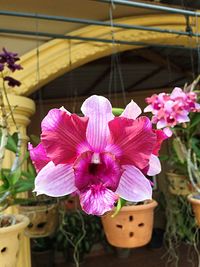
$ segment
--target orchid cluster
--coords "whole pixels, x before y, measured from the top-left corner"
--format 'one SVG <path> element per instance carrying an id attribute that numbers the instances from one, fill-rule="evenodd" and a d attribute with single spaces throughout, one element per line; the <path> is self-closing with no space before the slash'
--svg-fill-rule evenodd
<path id="1" fill-rule="evenodd" d="M 87 214 L 102 215 L 106 212 L 111 210 L 120 198 L 134 202 L 139 202 L 152 198 L 152 188 L 150 182 L 144 175 L 152 176 L 158 174 L 161 170 L 160 162 L 158 158 L 158 154 L 162 141 L 167 138 L 162 130 L 154 130 L 151 121 L 146 116 L 140 116 L 141 110 L 135 102 L 131 101 L 126 107 L 119 117 L 115 117 L 112 112 L 112 107 L 108 99 L 102 96 L 93 95 L 87 99 L 82 105 L 81 110 L 84 116 L 80 117 L 75 114 L 72 114 L 64 108 L 50 110 L 46 117 L 42 121 L 41 143 L 34 148 L 29 144 L 30 155 L 38 173 L 35 182 L 35 191 L 38 195 L 43 194 L 54 197 L 58 197 L 73 194 L 78 194 L 82 208 Z"/>
<path id="2" fill-rule="evenodd" d="M 189 114 L 191 112 L 200 112 L 200 104 L 197 103 L 197 94 L 194 92 L 184 92 L 181 88 L 175 87 L 171 94 L 162 93 L 158 94 L 151 95 L 153 96 L 147 98 L 146 101 L 148 104 L 144 111 L 147 112 L 152 112 L 153 116 L 152 119 L 152 123 L 156 124 L 157 128 L 160 129 L 164 128 L 164 131 L 167 136 L 171 136 L 172 132 L 170 128 L 172 128 L 178 124 L 185 123 L 190 121 Z"/>
<path id="3" fill-rule="evenodd" d="M 4 76 L 3 77 L 3 72 L 7 71 L 16 72 L 14 71 L 23 69 L 21 65 L 20 64 L 16 64 L 16 62 L 20 60 L 17 53 L 9 52 L 4 48 L 2 49 L 2 53 L 0 53 L 0 72 L 2 73 L 2 77 L 4 81 L 8 83 L 8 86 L 12 87 L 19 86 L 21 85 L 20 81 L 19 81 L 8 75 Z"/>

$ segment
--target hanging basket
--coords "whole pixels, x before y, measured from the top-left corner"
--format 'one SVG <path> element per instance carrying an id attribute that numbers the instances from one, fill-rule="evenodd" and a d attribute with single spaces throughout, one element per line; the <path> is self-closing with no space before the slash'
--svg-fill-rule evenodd
<path id="1" fill-rule="evenodd" d="M 45 205 L 24 206 L 20 206 L 19 209 L 20 213 L 21 213 L 27 216 L 30 220 L 29 226 L 25 229 L 25 233 L 28 237 L 33 238 L 46 237 L 52 235 L 55 231 L 57 227 L 58 223 L 58 208 L 57 204 L 43 204 Z"/>
<path id="2" fill-rule="evenodd" d="M 101 218 L 103 225 L 106 237 L 109 243 L 115 247 L 128 248 L 140 247 L 146 245 L 150 240 L 152 235 L 153 225 L 153 211 L 157 205 L 156 201 L 153 200 L 148 203 L 140 205 L 124 206 L 117 215 L 113 218 L 111 217 L 113 212 L 108 213 Z"/>
<path id="3" fill-rule="evenodd" d="M 191 203 L 194 214 L 196 219 L 196 224 L 197 222 L 198 227 L 200 227 L 200 195 L 196 195 L 190 194 L 188 197 L 188 201 Z"/>
<path id="4" fill-rule="evenodd" d="M 185 175 L 182 175 L 174 173 L 167 173 L 167 177 L 169 182 L 169 190 L 171 194 L 177 195 L 186 196 L 194 192 L 194 190 L 191 184 L 188 179 Z"/>
<path id="5" fill-rule="evenodd" d="M 17 262 L 19 253 L 21 235 L 26 226 L 29 224 L 29 220 L 26 216 L 22 215 L 15 215 L 17 224 L 6 227 L 4 227 L 0 228 L 0 266 L 3 267 L 16 267 Z"/>

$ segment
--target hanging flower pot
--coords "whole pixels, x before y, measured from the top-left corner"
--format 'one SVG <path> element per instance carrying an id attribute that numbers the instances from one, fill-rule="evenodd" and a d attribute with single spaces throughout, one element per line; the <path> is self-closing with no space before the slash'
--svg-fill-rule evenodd
<path id="1" fill-rule="evenodd" d="M 102 221 L 107 240 L 112 245 L 118 247 L 125 248 L 129 248 L 140 247 L 146 245 L 150 241 L 152 233 L 153 227 L 153 213 L 154 209 L 157 205 L 157 203 L 154 199 L 146 204 L 138 205 L 124 206 L 116 216 L 112 218 L 112 212 L 109 213 L 102 217 Z"/>
<path id="2" fill-rule="evenodd" d="M 33 205 L 25 206 L 20 206 L 19 210 L 21 211 L 19 212 L 27 216 L 30 220 L 30 222 L 28 226 L 25 230 L 25 234 L 31 238 L 35 238 L 44 237 L 52 235 L 55 231 L 57 227 L 58 223 L 58 208 L 57 204 L 53 203 L 34 203 Z"/>
<path id="3" fill-rule="evenodd" d="M 189 179 L 184 175 L 173 173 L 167 173 L 167 177 L 169 182 L 169 190 L 172 194 L 177 195 L 179 195 L 186 196 L 190 194 L 194 191 L 190 182 L 189 183 Z"/>
<path id="4" fill-rule="evenodd" d="M 20 245 L 20 241 L 21 235 L 26 226 L 29 224 L 29 220 L 26 216 L 22 215 L 17 215 L 15 216 L 16 220 L 16 224 L 8 226 L 0 227 L 0 266 L 3 267 L 14 267 L 16 266 L 19 253 Z M 9 216 L 5 215 L 5 220 L 8 220 Z"/>
<path id="5" fill-rule="evenodd" d="M 200 195 L 192 195 L 192 194 L 188 196 L 188 201 L 191 203 L 194 214 L 196 219 L 196 224 L 197 222 L 198 227 L 200 227 Z"/>

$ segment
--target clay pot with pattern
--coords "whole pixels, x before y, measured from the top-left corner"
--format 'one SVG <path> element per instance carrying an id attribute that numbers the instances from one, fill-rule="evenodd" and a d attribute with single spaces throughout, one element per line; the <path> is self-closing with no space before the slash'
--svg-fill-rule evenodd
<path id="1" fill-rule="evenodd" d="M 50 236 L 54 233 L 58 225 L 58 208 L 57 204 L 53 203 L 49 204 L 50 203 L 44 204 L 46 203 L 41 203 L 37 205 L 21 206 L 19 208 L 20 213 L 25 215 L 29 218 L 30 222 L 26 229 L 25 228 L 25 233 L 28 237 L 33 238 L 45 237 Z"/>
<path id="2" fill-rule="evenodd" d="M 196 220 L 197 226 L 200 227 L 200 195 L 196 194 L 197 195 L 193 194 L 191 194 L 187 197 L 188 199 L 188 200 L 191 204 L 192 205 L 192 209 L 194 213 Z"/>
<path id="3" fill-rule="evenodd" d="M 140 247 L 146 245 L 150 241 L 152 234 L 153 226 L 154 210 L 157 205 L 157 203 L 154 199 L 146 204 L 138 205 L 124 206 L 116 216 L 112 218 L 113 211 L 101 217 L 106 237 L 109 243 L 115 247 L 128 248 Z"/>
<path id="4" fill-rule="evenodd" d="M 25 228 L 29 223 L 29 219 L 26 216 L 22 215 L 15 215 L 16 220 L 16 224 L 0 228 L 0 266 L 3 267 L 16 267 L 17 262 L 19 253 L 21 235 L 22 235 Z M 5 217 L 7 216 L 6 214 Z"/>

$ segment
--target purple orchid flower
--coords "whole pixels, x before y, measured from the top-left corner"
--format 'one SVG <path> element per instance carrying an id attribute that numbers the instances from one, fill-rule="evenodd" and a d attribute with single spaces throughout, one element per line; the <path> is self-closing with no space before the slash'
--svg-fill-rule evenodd
<path id="1" fill-rule="evenodd" d="M 51 109 L 42 122 L 41 142 L 35 149 L 29 144 L 30 156 L 38 172 L 35 182 L 35 191 L 38 194 L 45 194 L 54 197 L 64 196 L 75 192 L 79 195 L 82 208 L 86 213 L 96 215 L 101 215 L 113 208 L 116 201 L 121 197 L 127 200 L 137 202 L 152 198 L 152 189 L 149 181 L 143 174 L 156 175 L 161 169 L 157 155 L 161 142 L 165 138 L 161 137 L 160 129 L 158 134 L 152 129 L 152 125 L 150 121 L 146 116 L 138 117 L 141 112 L 140 108 L 133 101 L 129 103 L 120 117 L 113 117 L 111 103 L 104 97 L 94 95 L 85 100 L 81 108 L 84 117 L 80 117 L 75 114 L 70 113 L 64 109 Z"/>
<path id="2" fill-rule="evenodd" d="M 9 83 L 7 84 L 11 87 L 20 86 L 21 84 L 21 82 L 9 76 L 7 76 L 3 78 L 4 80 L 5 81 Z"/>
<path id="3" fill-rule="evenodd" d="M 0 53 L 0 64 L 6 65 L 4 64 L 6 64 L 9 69 L 13 72 L 17 70 L 19 70 L 23 69 L 21 65 L 14 63 L 19 60 L 21 59 L 19 58 L 17 53 L 10 52 L 8 51 L 4 48 L 3 47 L 2 51 L 4 52 Z"/>

